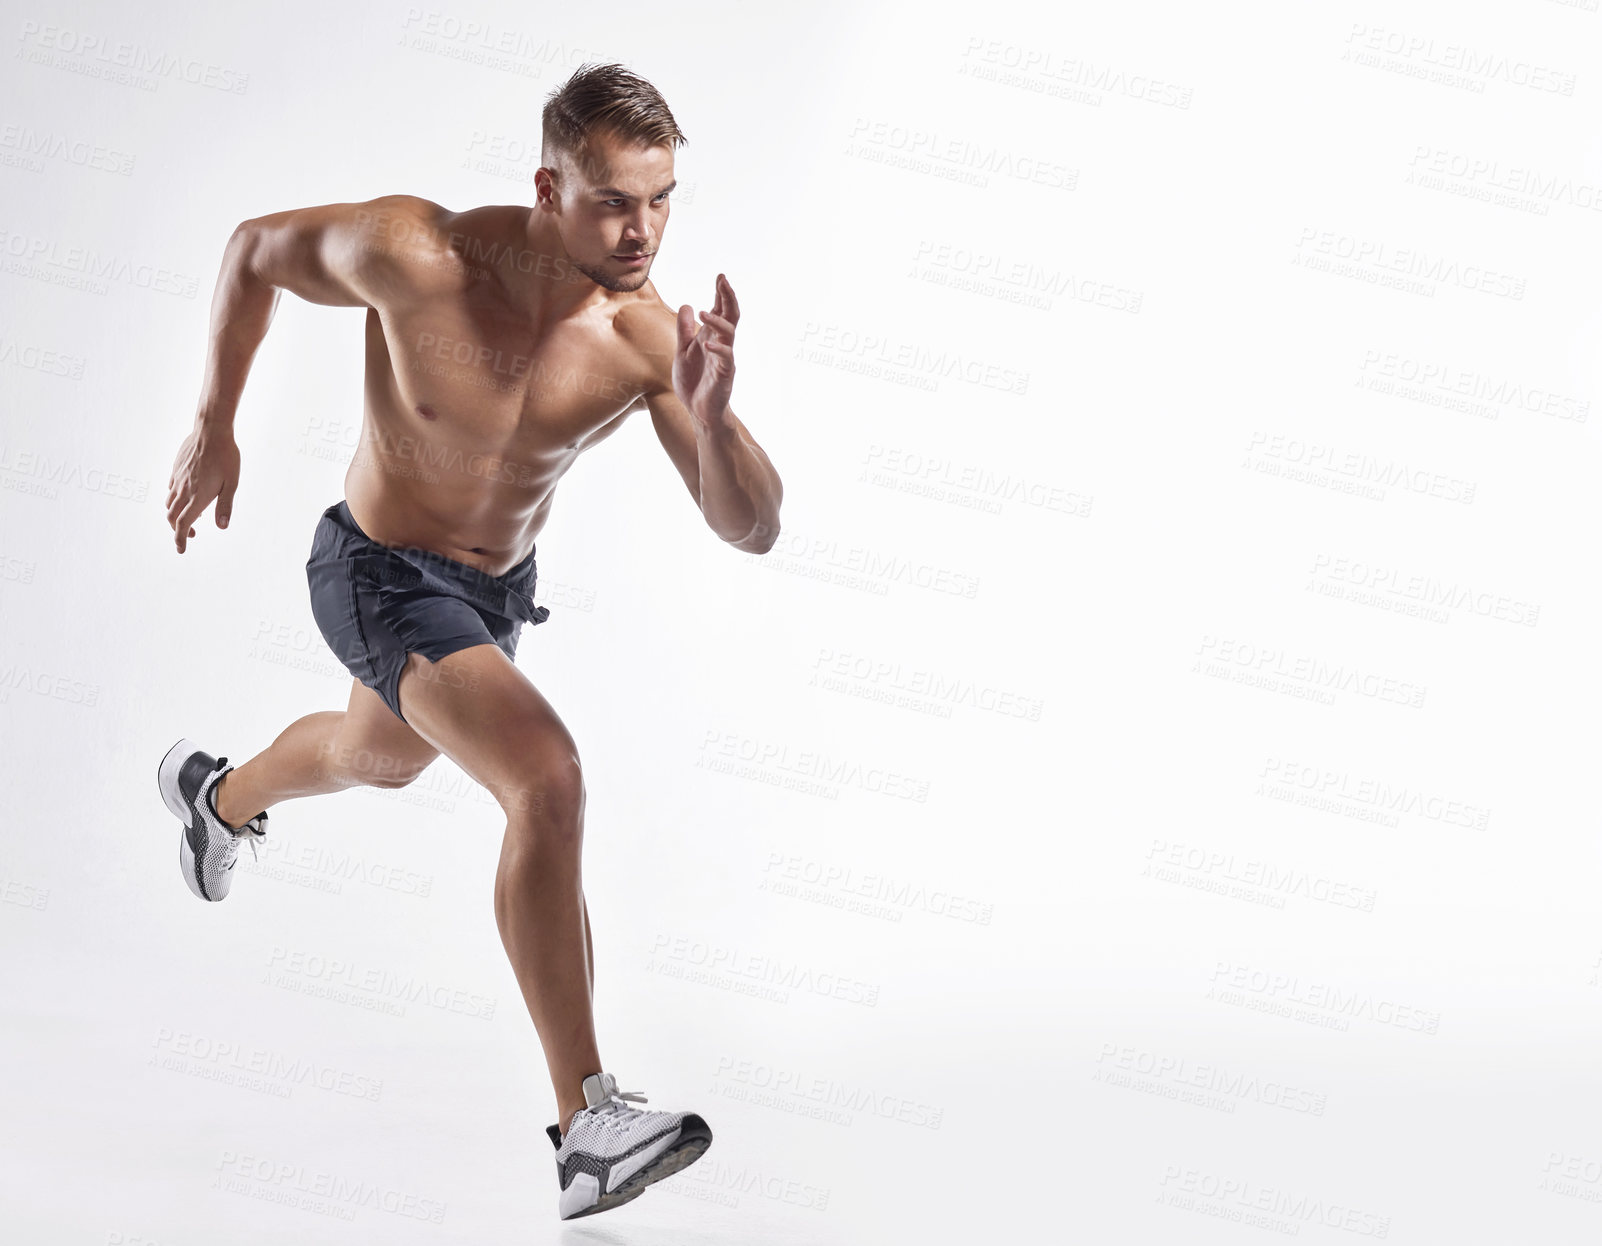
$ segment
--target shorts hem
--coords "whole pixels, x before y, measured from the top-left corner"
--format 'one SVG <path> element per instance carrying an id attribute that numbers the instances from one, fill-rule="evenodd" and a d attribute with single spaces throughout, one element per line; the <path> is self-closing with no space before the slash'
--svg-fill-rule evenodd
<path id="1" fill-rule="evenodd" d="M 418 653 L 433 665 L 456 652 L 482 645 L 489 645 L 507 651 L 499 643 L 485 635 L 465 634 L 448 638 L 434 639 L 426 644 L 418 644 L 399 653 L 386 665 L 393 668 L 384 672 L 376 681 L 380 686 L 374 689 L 401 721 L 407 722 L 400 708 L 399 686 L 410 653 Z"/>

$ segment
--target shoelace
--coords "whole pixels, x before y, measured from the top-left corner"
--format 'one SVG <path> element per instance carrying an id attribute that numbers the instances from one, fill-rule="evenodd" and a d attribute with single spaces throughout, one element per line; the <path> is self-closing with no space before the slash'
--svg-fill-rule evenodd
<path id="1" fill-rule="evenodd" d="M 266 810 L 239 828 L 229 828 L 223 824 L 236 842 L 243 837 L 249 836 L 247 841 L 250 845 L 254 861 L 259 863 L 256 847 L 256 842 L 267 834 L 266 828 L 260 824 L 266 820 Z M 227 766 L 228 760 L 225 755 L 217 759 L 215 769 L 221 769 Z M 215 813 L 215 802 L 213 797 L 212 808 Z"/>
<path id="2" fill-rule="evenodd" d="M 639 1102 L 649 1102 L 643 1093 L 614 1090 L 607 1101 L 591 1109 L 598 1119 L 611 1128 L 618 1129 L 623 1128 L 636 1117 L 643 1115 L 640 1109 L 630 1107 L 621 1101 L 629 1099 Z"/>
<path id="3" fill-rule="evenodd" d="M 265 829 L 258 825 L 258 819 L 253 819 L 238 830 L 231 831 L 236 841 L 246 836 L 253 855 L 253 860 L 259 862 L 256 849 L 256 842 L 265 837 L 267 833 Z"/>

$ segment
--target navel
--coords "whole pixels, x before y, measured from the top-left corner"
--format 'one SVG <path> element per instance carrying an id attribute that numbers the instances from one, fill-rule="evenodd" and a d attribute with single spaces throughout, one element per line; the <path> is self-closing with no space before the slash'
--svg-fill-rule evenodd
<path id="1" fill-rule="evenodd" d="M 438 419 L 437 413 L 429 404 L 419 404 L 417 408 L 418 413 L 424 418 L 430 420 Z"/>

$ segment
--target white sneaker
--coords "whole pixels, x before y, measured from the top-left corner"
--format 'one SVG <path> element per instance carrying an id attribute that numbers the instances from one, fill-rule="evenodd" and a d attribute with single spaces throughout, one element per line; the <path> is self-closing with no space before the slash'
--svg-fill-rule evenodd
<path id="1" fill-rule="evenodd" d="M 574 1114 L 565 1138 L 556 1124 L 546 1130 L 556 1148 L 556 1162 L 560 1186 L 559 1217 L 565 1220 L 608 1210 L 637 1197 L 649 1185 L 685 1168 L 707 1150 L 713 1137 L 705 1121 L 695 1113 L 646 1111 L 628 1106 L 623 1100 L 647 1101 L 642 1093 L 618 1091 L 614 1075 L 603 1072 L 587 1076 L 582 1084 L 587 1106 Z"/>
<path id="2" fill-rule="evenodd" d="M 254 858 L 256 841 L 266 835 L 268 816 L 264 810 L 239 828 L 230 827 L 218 816 L 214 803 L 214 790 L 218 781 L 234 767 L 227 764 L 227 757 L 214 758 L 183 738 L 169 750 L 158 767 L 158 786 L 166 806 L 184 824 L 180 844 L 180 865 L 185 880 L 191 891 L 202 900 L 219 901 L 228 895 L 241 839 L 249 838 Z"/>

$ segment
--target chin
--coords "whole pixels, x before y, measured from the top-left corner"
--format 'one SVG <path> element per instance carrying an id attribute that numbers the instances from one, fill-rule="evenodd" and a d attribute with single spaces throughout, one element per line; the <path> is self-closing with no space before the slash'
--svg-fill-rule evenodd
<path id="1" fill-rule="evenodd" d="M 637 271 L 626 271 L 618 273 L 612 273 L 601 267 L 580 267 L 580 271 L 598 285 L 615 292 L 632 292 L 640 289 L 649 278 L 652 265 L 648 263 L 645 267 Z"/>

